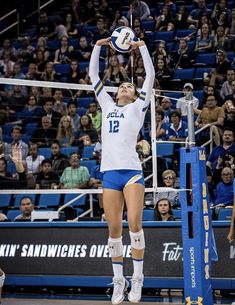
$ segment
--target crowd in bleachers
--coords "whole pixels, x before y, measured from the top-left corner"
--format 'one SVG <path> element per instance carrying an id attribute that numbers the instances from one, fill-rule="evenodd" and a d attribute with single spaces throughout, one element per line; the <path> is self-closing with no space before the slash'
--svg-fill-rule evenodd
<path id="1" fill-rule="evenodd" d="M 160 143 L 158 154 L 158 174 L 159 186 L 165 186 L 163 171 L 173 169 L 172 182 L 179 173 L 179 148 L 188 136 L 187 101 L 193 100 L 195 128 L 199 129 L 209 123 L 212 127 L 214 151 L 208 155 L 207 170 L 213 208 L 232 206 L 232 182 L 234 177 L 235 159 L 234 129 L 235 109 L 235 10 L 233 2 L 228 0 L 208 1 L 203 0 L 191 1 L 186 0 L 174 1 L 166 0 L 161 2 L 133 0 L 133 27 L 136 37 L 144 40 L 151 54 L 155 68 L 156 110 L 156 139 L 169 141 L 171 152 L 160 152 Z M 80 90 L 66 90 L 15 85 L 0 85 L 0 154 L 0 176 L 14 179 L 17 175 L 16 167 L 11 158 L 11 147 L 16 143 L 20 143 L 25 171 L 26 188 L 34 189 L 67 188 L 89 188 L 99 186 L 100 178 L 91 176 L 93 165 L 99 174 L 99 161 L 101 150 L 101 112 L 93 93 Z M 44 10 L 40 11 L 38 23 L 30 26 L 16 39 L 12 37 L 6 38 L 0 48 L 0 77 L 17 79 L 67 82 L 77 84 L 89 84 L 88 67 L 92 48 L 98 39 L 109 37 L 113 30 L 119 26 L 131 26 L 128 3 L 121 4 L 116 0 L 72 1 L 66 6 L 61 8 L 61 14 L 54 15 Z M 121 54 L 110 48 L 102 48 L 100 62 L 100 76 L 105 85 L 117 86 L 122 82 L 133 78 L 138 87 L 142 85 L 145 74 L 143 62 L 138 49 L 134 53 L 134 61 L 133 76 L 129 54 Z M 137 147 L 138 154 L 142 160 L 152 152 L 148 148 L 151 132 L 150 113 L 148 109 Z M 196 141 L 199 146 L 210 138 L 208 128 L 196 136 Z M 152 172 L 151 166 L 148 162 L 143 165 L 145 176 Z M 1 188 L 9 188 L 3 179 L 0 183 Z M 226 198 L 220 198 L 221 190 L 226 190 Z M 14 208 L 14 197 L 10 203 Z"/>

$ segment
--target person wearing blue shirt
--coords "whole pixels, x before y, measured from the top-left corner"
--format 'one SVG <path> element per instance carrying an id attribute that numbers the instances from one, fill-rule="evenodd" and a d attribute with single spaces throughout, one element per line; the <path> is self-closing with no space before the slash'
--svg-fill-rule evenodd
<path id="1" fill-rule="evenodd" d="M 234 177 L 233 170 L 229 167 L 224 167 L 221 173 L 221 177 L 222 181 L 221 182 L 217 184 L 216 188 L 214 204 L 217 207 L 224 207 L 228 208 L 229 206 L 231 209 L 233 202 L 233 181 Z"/>
<path id="2" fill-rule="evenodd" d="M 166 131 L 166 137 L 168 140 L 175 141 L 185 141 L 185 140 L 188 135 L 188 130 L 187 123 L 183 121 L 182 120 L 181 114 L 177 111 L 173 111 L 169 116 L 170 120 L 170 123 Z"/>

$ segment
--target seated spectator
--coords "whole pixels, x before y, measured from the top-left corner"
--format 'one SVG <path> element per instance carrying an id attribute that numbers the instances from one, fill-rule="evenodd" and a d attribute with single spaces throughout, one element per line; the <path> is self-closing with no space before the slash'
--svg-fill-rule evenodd
<path id="1" fill-rule="evenodd" d="M 228 153 L 235 153 L 234 133 L 232 129 L 228 128 L 224 128 L 222 136 L 222 144 L 215 147 L 212 151 L 208 158 L 207 162 L 207 166 L 214 170 L 216 166 L 218 158 L 222 158 Z"/>
<path id="2" fill-rule="evenodd" d="M 214 29 L 215 28 L 219 25 L 223 27 L 225 30 L 225 34 L 227 35 L 231 26 L 231 10 L 227 8 L 227 4 L 225 0 L 220 0 L 219 3 L 216 3 L 213 11 L 211 17 L 213 25 Z"/>
<path id="3" fill-rule="evenodd" d="M 21 41 L 22 43 L 22 48 L 19 48 L 17 52 L 17 61 L 23 65 L 26 66 L 31 62 L 32 62 L 33 56 L 33 52 L 34 54 L 35 48 L 31 45 L 30 44 L 30 37 L 26 36 L 24 37 L 23 37 Z"/>
<path id="4" fill-rule="evenodd" d="M 133 74 L 134 72 L 134 83 L 138 86 L 136 87 L 141 88 L 143 84 L 145 76 L 145 71 L 143 62 L 143 58 L 140 56 L 137 58 L 136 59 L 134 65 Z"/>
<path id="5" fill-rule="evenodd" d="M 168 199 L 166 198 L 162 198 L 157 201 L 154 211 L 154 220 L 157 221 L 174 221 L 173 213 L 172 212 L 172 208 L 170 203 Z"/>
<path id="6" fill-rule="evenodd" d="M 175 1 L 168 0 L 164 0 L 164 3 L 160 4 L 159 5 L 160 10 L 162 10 L 162 8 L 167 7 L 171 12 L 173 17 L 174 16 L 176 15 L 177 8 L 177 5 L 173 2 Z"/>
<path id="7" fill-rule="evenodd" d="M 213 43 L 213 39 L 211 36 L 209 26 L 208 24 L 203 24 L 201 27 L 200 34 L 201 35 L 197 37 L 196 41 L 195 52 L 201 53 L 204 52 L 210 52 L 212 51 Z"/>
<path id="8" fill-rule="evenodd" d="M 75 25 L 72 14 L 68 13 L 67 12 L 65 19 L 65 25 L 67 33 L 70 38 L 76 38 L 78 35 L 78 31 L 76 27 L 75 26 Z"/>
<path id="9" fill-rule="evenodd" d="M 77 102 L 73 101 L 68 104 L 68 114 L 72 120 L 72 124 L 74 133 L 76 133 L 80 127 L 80 117 L 77 113 Z"/>
<path id="10" fill-rule="evenodd" d="M 228 208 L 232 208 L 233 204 L 233 180 L 234 176 L 233 171 L 232 169 L 228 167 L 224 167 L 222 170 L 221 174 L 222 182 L 218 183 L 218 185 L 216 187 L 215 196 L 214 205 L 216 208 L 220 208 L 224 207 Z"/>
<path id="11" fill-rule="evenodd" d="M 85 77 L 86 79 L 86 73 L 84 72 L 80 72 L 79 68 L 79 64 L 77 60 L 72 60 L 71 63 L 71 67 L 67 76 L 67 82 L 69 83 L 82 84 L 86 84 Z M 71 91 L 73 94 L 73 98 L 78 97 L 82 94 L 82 91 L 78 90 L 71 90 Z"/>
<path id="12" fill-rule="evenodd" d="M 52 161 L 52 171 L 60 177 L 66 167 L 70 166 L 70 164 L 67 156 L 61 153 L 61 148 L 60 143 L 56 140 L 55 139 L 51 145 L 51 156 L 50 160 Z"/>
<path id="13" fill-rule="evenodd" d="M 212 128 L 213 138 L 215 145 L 219 145 L 220 143 L 220 138 L 221 130 L 219 129 L 223 128 L 224 124 L 224 117 L 225 119 L 224 109 L 221 107 L 217 107 L 217 102 L 215 98 L 215 96 L 211 95 L 207 97 L 206 103 L 206 107 L 203 108 L 201 112 L 198 116 L 195 122 L 195 126 L 199 128 L 201 128 L 207 124 L 210 124 L 211 128 Z M 206 131 L 202 133 L 204 137 L 208 138 L 209 134 L 207 129 Z"/>
<path id="14" fill-rule="evenodd" d="M 155 111 L 156 119 L 156 138 L 157 140 L 164 139 L 166 133 L 167 125 L 164 121 L 164 112 L 159 108 L 158 107 Z"/>
<path id="15" fill-rule="evenodd" d="M 161 102 L 161 105 L 160 105 L 162 112 L 163 110 L 164 118 L 164 123 L 168 124 L 170 121 L 170 117 L 169 117 L 171 113 L 172 113 L 174 109 L 171 107 L 171 103 L 170 98 L 166 97 L 164 97 Z"/>
<path id="16" fill-rule="evenodd" d="M 227 153 L 221 156 L 221 157 L 219 156 L 216 163 L 216 167 L 214 168 L 212 177 L 214 189 L 216 187 L 218 183 L 222 180 L 221 175 L 223 168 L 228 167 L 232 169 L 235 174 L 235 153 L 233 152 L 227 152 Z"/>
<path id="17" fill-rule="evenodd" d="M 28 144 L 22 141 L 22 128 L 19 126 L 14 126 L 12 129 L 11 133 L 12 141 L 11 143 L 6 143 L 5 148 L 5 158 L 10 161 L 13 150 L 13 149 L 15 146 L 16 145 L 20 147 L 21 151 L 21 156 L 23 160 L 24 161 L 25 161 L 28 154 Z"/>
<path id="18" fill-rule="evenodd" d="M 25 79 L 25 75 L 21 70 L 21 64 L 16 62 L 13 67 L 13 71 L 11 75 L 10 74 L 10 78 L 15 79 Z M 7 92 L 11 91 L 12 92 L 13 92 L 14 86 L 15 85 L 5 85 L 4 90 Z M 23 95 L 26 96 L 27 96 L 27 89 L 25 86 Z"/>
<path id="19" fill-rule="evenodd" d="M 179 46 L 178 50 L 174 51 L 171 56 L 171 60 L 169 64 L 170 67 L 176 69 L 182 68 L 183 69 L 187 68 L 191 68 L 191 67 L 195 60 L 194 55 L 193 53 L 189 51 L 187 40 L 183 38 L 180 38 L 179 42 Z"/>
<path id="20" fill-rule="evenodd" d="M 122 13 L 120 9 L 117 9 L 114 13 L 114 18 L 111 25 L 109 29 L 110 33 L 111 33 L 117 28 L 121 26 L 129 26 L 129 22 L 127 18 L 126 17 L 122 15 Z"/>
<path id="21" fill-rule="evenodd" d="M 73 188 L 77 188 L 81 189 L 88 188 L 89 184 L 89 172 L 87 168 L 88 167 L 80 166 L 80 155 L 73 153 L 70 158 L 70 167 L 65 168 L 62 175 L 60 179 L 60 188 L 66 188 L 68 189 Z"/>
<path id="22" fill-rule="evenodd" d="M 5 159 L 3 158 L 0 159 L 0 189 L 4 190 L 7 189 L 25 189 L 27 186 L 27 182 L 25 169 L 23 163 L 22 154 L 22 150 L 19 144 L 14 144 L 12 147 L 11 155 L 12 155 L 11 159 L 12 161 L 15 165 L 17 173 L 17 177 L 12 177 L 14 176 L 8 173 L 7 172 L 7 163 Z"/>
<path id="23" fill-rule="evenodd" d="M 73 130 L 72 119 L 67 115 L 63 115 L 61 119 L 58 127 L 57 134 L 56 138 L 62 147 L 71 147 L 74 141 L 74 134 Z"/>
<path id="24" fill-rule="evenodd" d="M 45 81 L 49 81 L 52 82 L 57 81 L 59 80 L 59 76 L 57 72 L 55 70 L 53 62 L 50 62 L 50 61 L 46 63 L 44 72 L 42 73 L 41 74 L 41 80 Z"/>
<path id="25" fill-rule="evenodd" d="M 36 46 L 34 58 L 36 57 L 36 53 L 40 51 L 43 52 L 43 57 L 46 62 L 49 60 L 50 54 L 49 50 L 47 46 L 47 40 L 43 37 L 39 37 L 37 41 L 37 45 Z"/>
<path id="26" fill-rule="evenodd" d="M 109 18 L 111 17 L 112 19 L 113 15 L 113 11 L 111 6 L 109 2 L 110 1 L 105 0 L 101 0 L 96 13 L 97 18 L 101 17 L 105 18 Z"/>
<path id="27" fill-rule="evenodd" d="M 199 24 L 200 16 L 205 15 L 206 15 L 209 19 L 212 13 L 211 9 L 208 9 L 206 5 L 206 0 L 198 0 L 198 8 L 192 10 L 189 15 L 187 20 L 189 25 L 189 28 L 195 29 L 197 28 Z"/>
<path id="28" fill-rule="evenodd" d="M 47 62 L 45 59 L 44 52 L 40 50 L 38 50 L 35 55 L 35 57 L 34 61 L 37 67 L 37 74 L 41 77 L 45 70 Z"/>
<path id="29" fill-rule="evenodd" d="M 9 38 L 5 38 L 7 39 L 4 39 L 2 46 L 0 49 L 0 59 L 3 59 L 4 54 L 6 54 L 6 53 L 11 55 L 14 60 L 15 60 L 17 56 L 17 52 L 16 48 L 12 46 L 11 40 Z"/>
<path id="30" fill-rule="evenodd" d="M 141 131 L 140 131 L 137 138 L 136 150 L 141 160 L 145 159 L 144 158 L 148 157 L 151 151 L 151 149 L 150 145 L 147 140 L 145 140 L 143 135 Z"/>
<path id="31" fill-rule="evenodd" d="M 61 118 L 61 114 L 58 112 L 53 110 L 54 105 L 55 101 L 54 97 L 51 96 L 51 94 L 50 92 L 50 96 L 46 97 L 43 98 L 43 114 L 41 115 L 47 116 L 51 118 L 51 123 L 53 128 L 57 128 Z"/>
<path id="32" fill-rule="evenodd" d="M 98 30 L 94 31 L 93 35 L 93 39 L 92 43 L 93 45 L 97 42 L 95 41 L 102 39 L 107 38 L 111 35 L 110 34 L 106 29 L 105 19 L 103 18 L 98 18 L 96 22 L 97 29 Z"/>
<path id="33" fill-rule="evenodd" d="M 166 139 L 168 139 L 170 141 L 178 141 L 180 142 L 185 141 L 187 136 L 188 136 L 188 132 L 187 123 L 183 121 L 182 122 L 182 118 L 181 114 L 177 111 L 172 111 L 169 116 L 170 120 L 170 123 L 167 128 L 166 133 Z"/>
<path id="34" fill-rule="evenodd" d="M 175 24 L 175 28 L 178 29 L 184 29 L 188 28 L 188 23 L 187 21 L 189 13 L 188 14 L 188 9 L 186 5 L 180 5 L 178 8 L 174 22 Z"/>
<path id="35" fill-rule="evenodd" d="M 201 111 L 198 109 L 199 105 L 199 100 L 193 94 L 193 88 L 194 90 L 193 84 L 189 83 L 185 83 L 183 89 L 183 91 L 184 97 L 178 99 L 177 103 L 176 104 L 176 110 L 182 115 L 182 119 L 186 121 L 187 121 L 188 109 L 188 104 L 190 101 L 193 105 L 193 110 L 195 115 L 198 115 Z"/>
<path id="36" fill-rule="evenodd" d="M 228 99 L 233 101 L 234 104 L 235 102 L 235 80 L 233 80 L 231 84 L 232 91 L 231 94 L 230 94 L 226 96 L 225 95 L 225 100 L 229 100 Z"/>
<path id="37" fill-rule="evenodd" d="M 11 60 L 11 55 L 7 53 L 4 53 L 3 57 L 4 58 L 0 60 L 0 73 L 1 77 L 5 77 L 7 78 L 11 76 L 13 72 L 13 67 L 14 69 L 15 62 Z"/>
<path id="38" fill-rule="evenodd" d="M 168 82 L 171 78 L 172 80 L 173 73 L 172 71 L 167 64 L 163 58 L 158 58 L 155 65 L 155 76 L 157 80 L 158 80 L 160 85 L 163 85 L 163 82 Z"/>
<path id="39" fill-rule="evenodd" d="M 41 10 L 39 16 L 39 20 L 36 29 L 36 38 L 43 37 L 47 39 L 51 39 L 55 34 L 55 28 L 52 22 L 49 21 L 48 16 L 46 11 Z"/>
<path id="40" fill-rule="evenodd" d="M 90 59 L 92 49 L 91 48 L 91 47 L 88 43 L 87 38 L 84 36 L 82 36 L 81 38 L 80 36 L 78 48 L 76 48 L 76 58 L 78 61 L 82 61 L 82 62 L 91 60 Z"/>
<path id="41" fill-rule="evenodd" d="M 217 102 L 217 106 L 222 106 L 223 102 L 222 98 L 220 96 L 218 91 L 214 86 L 210 85 L 209 86 L 205 86 L 204 88 L 204 92 L 202 101 L 200 101 L 200 105 L 199 107 L 201 110 L 204 106 L 205 107 L 207 97 L 210 95 L 216 96 L 215 97 Z"/>
<path id="42" fill-rule="evenodd" d="M 34 209 L 34 205 L 31 198 L 27 196 L 21 198 L 19 206 L 21 213 L 21 214 L 15 217 L 14 221 L 24 221 L 31 220 L 31 216 L 32 212 Z"/>
<path id="43" fill-rule="evenodd" d="M 139 25 L 135 25 L 133 28 L 135 35 L 136 38 L 144 41 L 148 49 L 150 50 L 151 44 L 151 43 L 148 38 L 146 34 L 145 35 L 145 30 Z M 140 55 L 140 53 L 139 49 L 137 49 L 138 55 Z"/>
<path id="44" fill-rule="evenodd" d="M 102 114 L 100 110 L 98 110 L 98 106 L 97 102 L 92 102 L 89 106 L 87 113 L 91 118 L 92 122 L 92 123 L 94 127 L 98 133 L 101 131 L 102 119 Z"/>
<path id="45" fill-rule="evenodd" d="M 65 102 L 63 102 L 63 90 L 61 89 L 55 89 L 54 94 L 54 99 L 55 99 L 53 107 L 53 111 L 60 113 L 62 116 L 67 115 L 67 109 L 66 105 L 67 106 Z"/>
<path id="46" fill-rule="evenodd" d="M 235 106 L 233 101 L 229 99 L 226 99 L 222 107 L 224 109 L 225 115 L 224 126 L 233 129 L 234 132 L 235 130 L 235 125 L 234 127 L 235 117 Z"/>
<path id="47" fill-rule="evenodd" d="M 22 111 L 17 113 L 17 118 L 18 122 L 24 126 L 28 123 L 31 123 L 38 122 L 42 114 L 42 110 L 40 106 L 37 105 L 37 98 L 33 95 L 29 95 L 28 100 L 27 98 L 27 103 L 23 110 Z"/>
<path id="48" fill-rule="evenodd" d="M 47 116 L 43 116 L 41 119 L 41 127 L 40 127 L 33 132 L 30 142 L 35 143 L 39 146 L 37 147 L 50 147 L 51 144 L 56 137 L 57 132 L 56 129 L 53 128 L 51 122 L 51 118 Z"/>
<path id="49" fill-rule="evenodd" d="M 226 79 L 223 83 L 220 91 L 220 95 L 223 100 L 228 96 L 232 94 L 233 94 L 233 89 L 232 84 L 234 80 L 235 82 L 235 73 L 234 69 L 231 68 L 227 69 L 226 78 Z"/>
<path id="50" fill-rule="evenodd" d="M 28 174 L 32 174 L 36 177 L 40 169 L 40 166 L 42 162 L 45 158 L 43 155 L 38 155 L 38 148 L 37 144 L 33 143 L 31 143 L 29 147 L 29 154 L 26 158 L 27 172 Z"/>
<path id="51" fill-rule="evenodd" d="M 96 15 L 96 9 L 92 0 L 88 0 L 84 6 L 83 8 L 78 11 L 78 14 L 75 14 L 75 18 L 76 18 L 78 22 L 79 19 L 81 23 L 87 25 L 95 25 L 96 23 L 97 18 Z"/>
<path id="52" fill-rule="evenodd" d="M 39 73 L 38 75 L 37 68 L 37 67 L 35 63 L 30 63 L 28 67 L 28 72 L 26 74 L 25 79 L 28 80 L 41 80 L 40 75 Z"/>
<path id="53" fill-rule="evenodd" d="M 230 42 L 228 37 L 226 36 L 224 27 L 219 25 L 216 29 L 215 33 L 213 37 L 214 38 L 213 41 L 214 51 L 220 50 L 229 51 L 230 49 Z"/>
<path id="54" fill-rule="evenodd" d="M 119 86 L 120 84 L 121 83 L 127 81 L 127 74 L 125 70 L 119 63 L 118 59 L 116 55 L 114 55 L 111 57 L 111 61 L 109 66 L 104 75 L 102 82 L 112 86 Z"/>
<path id="55" fill-rule="evenodd" d="M 74 50 L 73 46 L 69 46 L 69 44 L 68 37 L 64 36 L 63 36 L 60 41 L 61 41 L 61 45 L 60 48 L 55 51 L 55 55 L 54 64 L 59 64 L 57 63 L 63 64 L 72 62 L 71 61 L 71 55 L 73 50 Z"/>
<path id="56" fill-rule="evenodd" d="M 153 55 L 153 60 L 155 64 L 159 58 L 162 58 L 166 64 L 168 64 L 170 60 L 169 51 L 168 53 L 166 41 L 162 40 L 160 41 L 159 41 L 157 45 L 155 50 L 152 55 Z"/>
<path id="57" fill-rule="evenodd" d="M 172 207 L 175 208 L 180 207 L 179 196 L 179 192 L 176 190 L 170 190 L 168 191 L 158 192 L 156 196 L 156 200 L 158 201 L 159 199 L 166 198 L 168 199 Z M 176 173 L 172 170 L 164 170 L 162 174 L 163 183 L 164 183 L 163 187 L 171 188 L 175 188 L 176 177 Z"/>
<path id="58" fill-rule="evenodd" d="M 171 31 L 174 29 L 175 25 L 174 26 L 174 21 L 171 10 L 165 4 L 161 10 L 159 16 L 155 16 L 156 24 L 155 30 L 158 31 Z"/>
<path id="59" fill-rule="evenodd" d="M 133 9 L 132 16 L 133 19 L 137 18 L 141 18 L 139 19 L 142 20 L 140 21 L 149 19 L 151 17 L 150 14 L 150 10 L 147 3 L 145 1 L 135 0 L 133 2 Z M 127 18 L 130 19 L 130 10 L 127 15 Z"/>
<path id="60" fill-rule="evenodd" d="M 59 184 L 59 179 L 58 175 L 53 172 L 52 167 L 52 161 L 49 159 L 44 159 L 41 164 L 41 169 L 36 178 L 36 189 L 54 189 L 58 188 Z"/>

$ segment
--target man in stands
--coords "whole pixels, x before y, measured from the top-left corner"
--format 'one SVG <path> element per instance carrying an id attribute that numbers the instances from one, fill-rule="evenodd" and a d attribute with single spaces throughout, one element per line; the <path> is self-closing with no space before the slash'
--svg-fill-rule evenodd
<path id="1" fill-rule="evenodd" d="M 31 220 L 31 214 L 34 208 L 34 205 L 31 198 L 27 196 L 26 196 L 22 198 L 21 197 L 20 204 L 20 210 L 22 214 L 19 215 L 15 217 L 14 221 L 25 220 Z"/>

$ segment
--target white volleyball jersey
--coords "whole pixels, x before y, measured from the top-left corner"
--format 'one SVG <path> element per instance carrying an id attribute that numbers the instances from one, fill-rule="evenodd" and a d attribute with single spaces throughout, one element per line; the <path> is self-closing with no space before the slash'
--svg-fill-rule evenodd
<path id="1" fill-rule="evenodd" d="M 101 129 L 102 146 L 101 171 L 116 170 L 120 169 L 141 170 L 141 164 L 136 149 L 137 138 L 139 131 L 143 125 L 145 114 L 149 104 L 152 91 L 155 74 L 151 58 L 145 45 L 140 47 L 140 51 L 144 61 L 144 65 L 146 72 L 146 77 L 141 91 L 139 96 L 135 102 L 122 106 L 118 106 L 111 97 L 105 90 L 99 76 L 99 56 L 101 47 L 95 45 L 92 52 L 89 69 L 89 75 L 98 101 L 102 110 L 102 131 Z"/>

